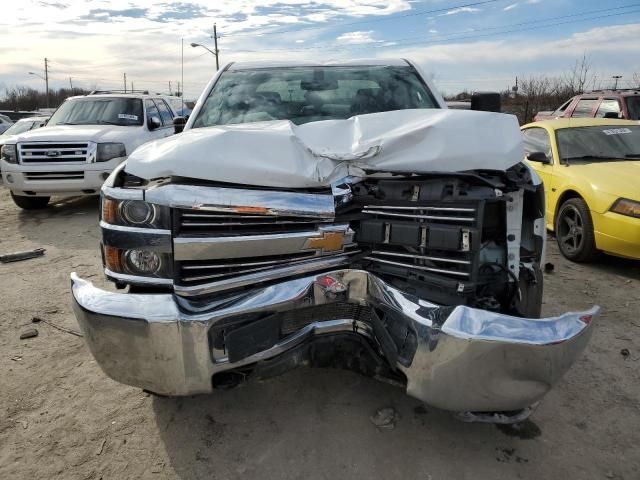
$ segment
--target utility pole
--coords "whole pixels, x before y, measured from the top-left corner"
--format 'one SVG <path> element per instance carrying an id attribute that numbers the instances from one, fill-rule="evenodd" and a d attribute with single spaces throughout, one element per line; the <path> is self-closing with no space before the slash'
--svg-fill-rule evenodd
<path id="1" fill-rule="evenodd" d="M 173 95 L 172 90 L 172 82 L 170 81 L 168 81 L 169 89 L 169 95 Z"/>
<path id="2" fill-rule="evenodd" d="M 182 89 L 184 89 L 184 38 L 182 38 L 181 41 L 181 79 Z M 184 94 L 183 90 L 180 94 L 182 102 L 182 110 L 184 111 L 185 106 L 184 101 Z"/>
<path id="3" fill-rule="evenodd" d="M 622 76 L 620 75 L 615 75 L 611 77 L 616 80 L 615 81 L 614 90 L 617 90 L 618 82 L 618 80 L 622 78 Z"/>
<path id="4" fill-rule="evenodd" d="M 216 60 L 216 70 L 219 70 L 219 53 L 217 40 L 218 40 L 216 23 L 214 23 L 213 30 L 214 36 L 213 34 L 214 40 L 214 52 Z"/>
<path id="5" fill-rule="evenodd" d="M 72 77 L 69 77 L 70 89 L 73 91 Z"/>
<path id="6" fill-rule="evenodd" d="M 49 100 L 49 94 L 48 73 L 48 59 L 45 57 L 44 59 L 45 73 L 46 94 L 46 103 L 48 109 L 50 105 Z"/>
<path id="7" fill-rule="evenodd" d="M 134 83 L 132 79 L 131 84 L 131 93 L 135 92 L 134 91 Z"/>
<path id="8" fill-rule="evenodd" d="M 126 73 L 123 73 L 124 92 L 125 93 L 127 93 L 127 82 Z"/>

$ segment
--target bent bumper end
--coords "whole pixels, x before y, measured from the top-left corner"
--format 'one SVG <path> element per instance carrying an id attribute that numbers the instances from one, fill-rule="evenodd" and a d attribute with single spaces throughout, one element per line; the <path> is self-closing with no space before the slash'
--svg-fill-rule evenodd
<path id="1" fill-rule="evenodd" d="M 368 272 L 356 270 L 340 270 L 330 273 L 347 286 L 342 302 L 368 307 L 386 317 L 370 322 L 348 318 L 316 319 L 303 324 L 298 331 L 256 351 L 239 361 L 217 356 L 210 332 L 217 325 L 247 314 L 266 314 L 272 323 L 275 315 L 286 312 L 289 316 L 297 310 L 332 303 L 317 286 L 317 279 L 326 274 L 291 280 L 243 294 L 216 306 L 215 300 L 194 302 L 169 294 L 128 294 L 105 292 L 72 273 L 71 279 L 74 310 L 90 350 L 105 373 L 117 381 L 167 395 L 186 395 L 210 392 L 215 373 L 254 366 L 283 356 L 305 343 L 327 338 L 327 334 L 360 334 L 391 367 L 405 376 L 407 394 L 436 407 L 453 411 L 491 412 L 519 410 L 538 402 L 571 366 L 587 345 L 598 308 L 544 319 L 526 319 L 460 306 L 454 308 L 438 306 L 405 294 Z"/>

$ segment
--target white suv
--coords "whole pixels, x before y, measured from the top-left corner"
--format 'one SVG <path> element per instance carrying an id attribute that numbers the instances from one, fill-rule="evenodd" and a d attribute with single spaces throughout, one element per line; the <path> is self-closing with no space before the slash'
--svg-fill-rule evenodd
<path id="1" fill-rule="evenodd" d="M 46 127 L 14 136 L 1 148 L 0 168 L 5 186 L 10 189 L 12 198 L 19 207 L 29 210 L 47 207 L 51 195 L 88 195 L 97 194 L 104 181 L 115 167 L 125 160 L 129 154 L 139 146 L 149 141 L 166 137 L 174 133 L 173 119 L 176 115 L 171 105 L 174 98 L 149 94 L 102 92 L 68 98 L 53 114 Z"/>

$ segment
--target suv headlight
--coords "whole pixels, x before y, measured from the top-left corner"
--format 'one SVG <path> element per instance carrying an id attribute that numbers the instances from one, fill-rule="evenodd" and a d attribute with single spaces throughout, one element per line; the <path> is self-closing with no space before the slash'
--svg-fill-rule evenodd
<path id="1" fill-rule="evenodd" d="M 98 143 L 97 148 L 96 162 L 105 162 L 115 158 L 124 157 L 126 156 L 126 149 L 124 143 Z"/>
<path id="2" fill-rule="evenodd" d="M 17 164 L 17 149 L 15 144 L 6 144 L 1 146 L 0 153 L 0 158 L 8 163 Z"/>
<path id="3" fill-rule="evenodd" d="M 135 227 L 161 229 L 170 229 L 170 211 L 168 207 L 153 204 L 140 200 L 118 200 L 107 197 L 103 195 L 101 198 L 101 220 L 107 223 L 117 225 Z"/>
<path id="4" fill-rule="evenodd" d="M 623 198 L 619 198 L 612 206 L 610 210 L 613 212 L 623 215 L 638 218 L 640 218 L 640 202 Z"/>

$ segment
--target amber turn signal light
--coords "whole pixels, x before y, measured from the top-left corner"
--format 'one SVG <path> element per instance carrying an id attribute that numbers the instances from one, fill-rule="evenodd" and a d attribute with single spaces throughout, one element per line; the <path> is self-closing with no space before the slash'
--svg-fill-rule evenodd
<path id="1" fill-rule="evenodd" d="M 105 267 L 109 270 L 113 272 L 119 273 L 123 271 L 122 268 L 121 251 L 115 247 L 109 246 L 105 246 L 104 249 Z"/>
<path id="2" fill-rule="evenodd" d="M 116 201 L 106 197 L 102 197 L 102 208 L 101 214 L 102 220 L 108 223 L 115 223 L 117 217 L 117 213 L 118 203 Z"/>

